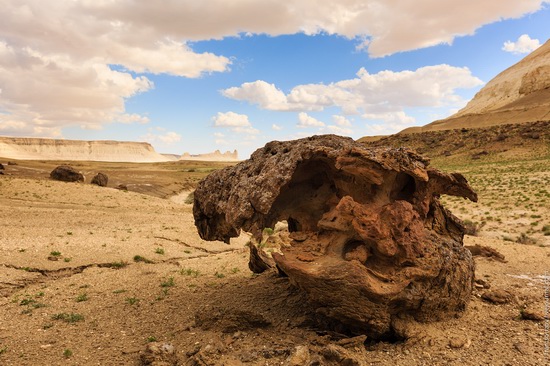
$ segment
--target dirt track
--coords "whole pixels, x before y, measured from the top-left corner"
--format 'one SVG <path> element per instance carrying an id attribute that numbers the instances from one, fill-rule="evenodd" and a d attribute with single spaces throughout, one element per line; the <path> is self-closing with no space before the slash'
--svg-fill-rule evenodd
<path id="1" fill-rule="evenodd" d="M 494 239 L 466 237 L 466 245 L 477 243 L 491 246 L 506 256 L 507 264 L 486 258 L 476 258 L 476 277 L 489 283 L 492 289 L 508 290 L 514 296 L 509 304 L 496 305 L 480 299 L 486 289 L 476 289 L 464 317 L 450 321 L 422 325 L 408 330 L 410 337 L 402 343 L 364 343 L 364 338 L 346 338 L 316 328 L 314 309 L 308 309 L 301 294 L 291 289 L 287 280 L 271 272 L 256 276 L 247 269 L 246 235 L 229 244 L 203 242 L 195 232 L 190 206 L 151 196 L 88 185 L 8 177 L 0 178 L 0 245 L 3 254 L 0 260 L 0 365 L 108 365 L 139 364 L 140 354 L 152 340 L 174 345 L 179 365 L 258 365 L 307 364 L 307 360 L 322 365 L 430 365 L 435 364 L 468 365 L 543 365 L 550 362 L 547 321 L 520 320 L 520 312 L 524 307 L 543 315 L 548 303 L 543 294 L 550 286 L 550 248 L 517 244 Z"/>

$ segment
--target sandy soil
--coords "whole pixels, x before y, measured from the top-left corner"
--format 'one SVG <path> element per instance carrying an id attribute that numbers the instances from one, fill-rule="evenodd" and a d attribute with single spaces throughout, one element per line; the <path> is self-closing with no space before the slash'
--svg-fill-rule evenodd
<path id="1" fill-rule="evenodd" d="M 506 263 L 483 257 L 476 257 L 476 278 L 486 282 L 473 292 L 469 307 L 461 318 L 410 327 L 406 341 L 372 343 L 362 337 L 348 338 L 316 328 L 314 309 L 309 308 L 302 295 L 274 272 L 254 276 L 248 269 L 247 235 L 243 235 L 228 245 L 217 242 L 203 242 L 196 233 L 190 207 L 181 198 L 172 200 L 90 185 L 0 176 L 0 249 L 0 365 L 138 365 L 148 346 L 164 343 L 171 344 L 175 351 L 173 358 L 181 365 L 498 365 L 550 365 L 549 319 L 536 321 L 522 319 L 522 314 L 548 315 L 550 284 L 550 247 L 523 245 L 494 238 L 466 237 L 466 243 L 490 246 L 506 256 Z M 496 304 L 481 299 L 483 294 L 496 289 L 511 293 L 510 303 Z"/>

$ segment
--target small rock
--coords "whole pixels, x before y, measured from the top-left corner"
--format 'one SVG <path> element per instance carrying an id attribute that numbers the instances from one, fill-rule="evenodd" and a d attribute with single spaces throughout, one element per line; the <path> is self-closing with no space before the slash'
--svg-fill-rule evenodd
<path id="1" fill-rule="evenodd" d="M 120 190 L 122 190 L 127 191 L 128 189 L 127 185 L 123 184 L 119 184 L 116 188 Z"/>
<path id="2" fill-rule="evenodd" d="M 310 360 L 310 352 L 308 347 L 306 346 L 297 346 L 294 353 L 288 358 L 288 365 L 291 366 L 301 366 L 309 364 Z"/>
<path id="3" fill-rule="evenodd" d="M 476 288 L 480 288 L 489 289 L 491 287 L 489 283 L 487 281 L 480 279 L 476 279 L 475 282 L 475 286 Z"/>
<path id="4" fill-rule="evenodd" d="M 513 298 L 513 295 L 509 292 L 504 290 L 496 289 L 497 290 L 493 290 L 485 292 L 481 297 L 484 300 L 491 303 L 496 304 L 506 304 L 511 302 Z"/>
<path id="5" fill-rule="evenodd" d="M 520 353 L 524 355 L 526 355 L 530 353 L 529 347 L 526 344 L 519 342 L 518 343 L 514 343 L 514 348 Z"/>
<path id="6" fill-rule="evenodd" d="M 5 170 L 5 169 L 4 165 L 0 163 L 0 170 Z"/>
<path id="7" fill-rule="evenodd" d="M 450 339 L 449 344 L 450 347 L 456 349 L 465 348 L 463 349 L 468 349 L 471 345 L 471 340 L 468 338 L 462 338 L 457 337 Z"/>
<path id="8" fill-rule="evenodd" d="M 521 319 L 526 320 L 539 321 L 543 321 L 545 318 L 542 312 L 539 311 L 535 309 L 530 308 L 526 308 L 521 311 Z"/>
<path id="9" fill-rule="evenodd" d="M 57 256 L 49 256 L 46 258 L 50 261 L 58 261 L 59 259 L 59 257 Z"/>
<path id="10" fill-rule="evenodd" d="M 6 164 L 9 165 L 19 165 L 15 162 L 10 161 Z"/>
<path id="11" fill-rule="evenodd" d="M 146 366 L 150 365 L 153 366 L 175 366 L 178 362 L 176 352 L 174 346 L 168 343 L 152 342 L 147 344 L 145 351 L 140 354 L 141 365 Z"/>
<path id="12" fill-rule="evenodd" d="M 106 187 L 108 182 L 108 177 L 106 174 L 99 172 L 101 173 L 98 173 L 92 178 L 91 183 L 102 187 Z"/>

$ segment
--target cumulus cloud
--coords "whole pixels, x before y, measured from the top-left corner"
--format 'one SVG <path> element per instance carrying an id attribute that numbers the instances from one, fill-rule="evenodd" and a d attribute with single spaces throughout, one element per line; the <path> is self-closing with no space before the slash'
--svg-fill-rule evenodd
<path id="1" fill-rule="evenodd" d="M 387 70 L 372 74 L 362 67 L 357 73 L 356 78 L 334 82 L 329 84 L 305 84 L 296 86 L 286 95 L 274 85 L 260 80 L 224 90 L 222 93 L 227 97 L 256 104 L 263 109 L 280 111 L 321 111 L 330 107 L 339 107 L 344 115 L 359 114 L 366 118 L 382 119 L 389 122 L 390 117 L 403 122 L 405 108 L 450 106 L 462 104 L 464 100 L 456 93 L 457 89 L 475 87 L 484 84 L 481 80 L 473 76 L 468 68 L 455 67 L 443 64 L 423 67 L 413 71 L 408 70 L 397 72 Z M 301 112 L 299 127 L 320 126 L 320 122 L 308 121 L 308 114 Z M 350 127 L 350 122 L 343 116 L 337 116 L 333 119 L 338 127 Z"/>
<path id="2" fill-rule="evenodd" d="M 408 0 L 349 0 L 337 2 L 326 0 L 264 1 L 234 0 L 229 3 L 225 0 L 196 1 L 192 0 L 173 1 L 159 6 L 153 2 L 133 0 L 107 1 L 87 1 L 81 0 L 75 11 L 86 13 L 91 20 L 100 21 L 118 30 L 116 34 L 129 44 L 140 43 L 144 40 L 159 39 L 158 34 L 166 35 L 173 39 L 199 40 L 210 39 L 220 39 L 227 36 L 266 34 L 274 36 L 302 32 L 309 35 L 321 33 L 336 34 L 352 39 L 357 37 L 372 56 L 379 57 L 394 53 L 441 44 L 450 44 L 456 36 L 472 34 L 483 25 L 509 18 L 516 18 L 539 9 L 546 0 L 484 0 L 481 7 L 478 0 L 451 0 L 443 2 L 435 0 L 414 1 Z M 466 17 L 459 17 L 448 9 L 477 9 Z"/>
<path id="3" fill-rule="evenodd" d="M 228 55 L 194 52 L 192 42 L 249 34 L 267 34 L 272 36 L 300 33 L 311 35 L 321 33 L 340 35 L 355 40 L 373 57 L 380 57 L 394 53 L 450 42 L 457 36 L 471 34 L 482 25 L 508 18 L 516 18 L 539 9 L 549 0 L 485 0 L 480 8 L 478 0 L 423 1 L 399 0 L 347 0 L 342 2 L 311 0 L 280 1 L 222 0 L 201 1 L 189 0 L 164 2 L 161 7 L 157 2 L 138 0 L 102 1 L 80 0 L 67 1 L 19 0 L 2 0 L 2 18 L 0 25 L 0 84 L 2 88 L 0 123 L 5 131 L 9 129 L 22 133 L 56 136 L 65 126 L 81 126 L 97 128 L 106 123 L 132 121 L 131 117 L 125 117 L 125 101 L 135 95 L 150 90 L 154 85 L 144 74 L 164 74 L 193 78 L 210 73 L 228 71 L 231 64 Z M 320 110 L 330 105 L 341 105 L 350 113 L 362 98 L 344 103 L 345 98 L 354 97 L 353 90 L 339 85 L 326 86 L 313 84 L 294 90 L 288 96 L 268 82 L 258 81 L 248 86 L 224 91 L 224 95 L 235 99 L 252 101 L 268 110 Z M 458 17 L 449 8 L 477 9 L 466 17 Z M 135 119 L 138 124 L 146 121 L 144 117 Z M 323 92 L 320 98 L 316 94 L 317 88 Z"/>
<path id="4" fill-rule="evenodd" d="M 171 145 L 177 142 L 181 141 L 182 137 L 181 135 L 175 132 L 168 132 L 164 134 L 156 134 L 152 132 L 154 130 L 150 129 L 149 128 L 149 133 L 147 135 L 140 137 L 144 140 L 151 143 L 162 143 L 166 145 Z"/>
<path id="5" fill-rule="evenodd" d="M 276 131 L 282 130 L 282 127 L 276 124 L 272 124 L 272 129 Z"/>
<path id="6" fill-rule="evenodd" d="M 226 112 L 219 112 L 214 116 L 212 118 L 214 128 L 215 127 L 228 128 L 235 133 L 251 135 L 256 135 L 260 131 L 253 127 L 249 121 L 248 116 L 243 114 L 240 114 L 230 111 Z"/>
<path id="7" fill-rule="evenodd" d="M 508 41 L 505 42 L 502 48 L 504 51 L 516 54 L 522 54 L 529 53 L 541 46 L 539 39 L 531 39 L 529 35 L 523 33 L 516 42 Z"/>
<path id="8" fill-rule="evenodd" d="M 324 127 L 325 125 L 326 124 L 310 116 L 306 113 L 301 111 L 298 115 L 298 119 L 299 121 L 297 125 L 297 127 L 301 128 L 320 127 Z"/>

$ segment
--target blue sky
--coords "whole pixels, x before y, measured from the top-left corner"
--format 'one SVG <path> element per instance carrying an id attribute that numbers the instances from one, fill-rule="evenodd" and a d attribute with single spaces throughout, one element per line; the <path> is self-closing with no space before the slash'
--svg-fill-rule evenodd
<path id="1" fill-rule="evenodd" d="M 149 141 L 158 152 L 180 154 L 186 151 L 193 154 L 237 149 L 242 159 L 271 139 L 286 140 L 315 134 L 334 133 L 354 137 L 393 133 L 413 125 L 423 125 L 448 116 L 464 106 L 486 82 L 546 41 L 550 35 L 550 3 L 539 0 L 489 0 L 482 2 L 469 0 L 441 2 L 433 0 L 294 1 L 291 5 L 274 1 L 228 0 L 155 2 L 130 0 L 94 2 L 84 1 L 30 1 L 1 1 L 0 44 L 0 135 L 96 140 Z"/>

